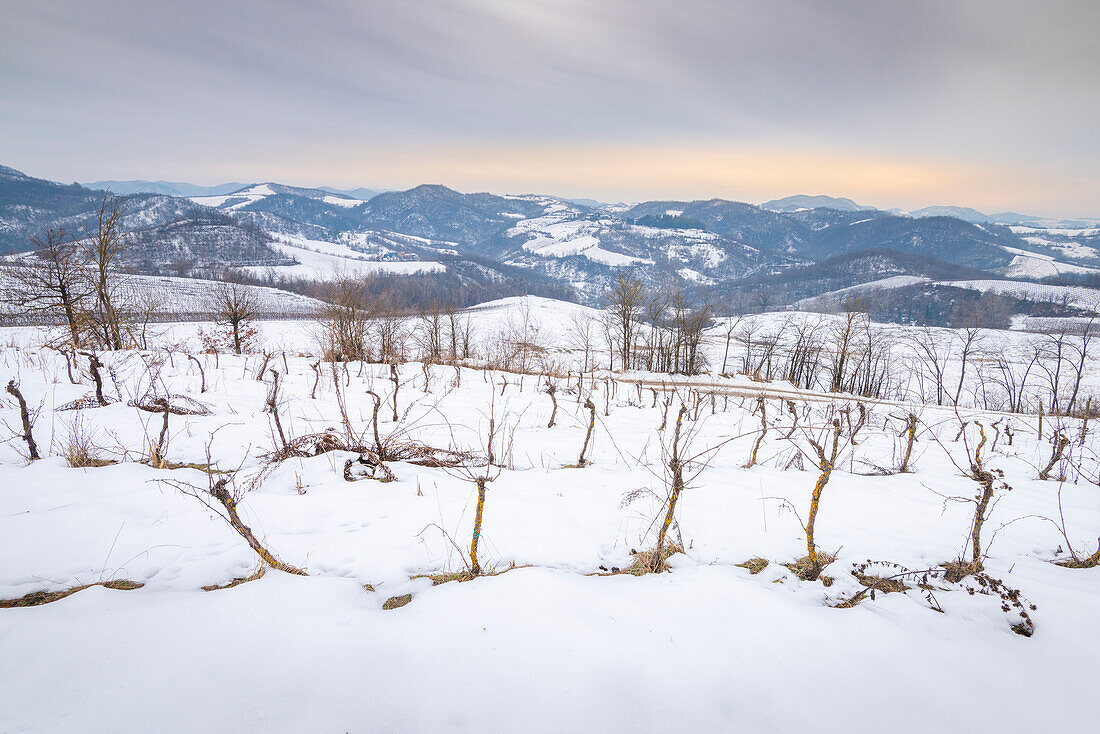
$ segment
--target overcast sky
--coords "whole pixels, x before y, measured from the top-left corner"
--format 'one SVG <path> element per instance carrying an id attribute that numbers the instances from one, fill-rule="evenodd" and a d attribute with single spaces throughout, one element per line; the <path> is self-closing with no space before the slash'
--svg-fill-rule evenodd
<path id="1" fill-rule="evenodd" d="M 422 183 L 442 183 L 465 191 L 536 192 L 611 200 L 723 197 L 756 202 L 796 193 L 841 195 L 881 207 L 950 204 L 1063 216 L 1100 214 L 1100 2 L 876 1 L 870 2 L 687 0 L 448 0 L 80 1 L 4 0 L 0 13 L 0 163 L 54 180 L 163 179 L 201 183 L 274 180 L 291 184 L 403 188 Z"/>

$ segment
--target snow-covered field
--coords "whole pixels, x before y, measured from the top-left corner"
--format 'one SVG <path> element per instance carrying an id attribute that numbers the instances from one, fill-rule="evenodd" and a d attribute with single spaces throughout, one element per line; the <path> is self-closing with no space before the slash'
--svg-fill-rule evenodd
<path id="1" fill-rule="evenodd" d="M 407 274 L 445 271 L 446 267 L 442 263 L 427 261 L 386 261 L 372 259 L 344 244 L 287 235 L 277 235 L 271 245 L 273 249 L 294 258 L 299 264 L 294 265 L 271 267 L 246 267 L 241 269 L 258 275 L 270 272 L 293 278 L 312 279 L 325 279 L 338 275 L 356 276 L 374 273 Z"/>
<path id="2" fill-rule="evenodd" d="M 215 298 L 218 282 L 209 280 L 163 276 L 124 275 L 119 278 L 118 295 L 122 302 L 142 307 L 155 306 L 157 312 L 178 316 L 193 314 L 208 314 L 216 310 Z M 267 314 L 285 314 L 289 316 L 311 316 L 317 313 L 323 304 L 318 300 L 284 290 L 269 287 L 246 285 L 260 313 Z M 14 305 L 0 298 L 0 313 L 11 313 L 15 310 Z M 0 267 L 0 288 L 5 284 L 5 271 Z"/>
<path id="3" fill-rule="evenodd" d="M 959 281 L 940 281 L 944 285 L 1011 296 L 1025 300 L 1059 303 L 1063 302 L 1067 305 L 1100 314 L 1100 293 L 1095 289 L 1076 286 L 1065 286 L 1007 280 L 961 280 Z"/>
<path id="4" fill-rule="evenodd" d="M 27 463 L 15 400 L 4 394 L 0 476 L 0 600 L 125 578 L 144 586 L 126 591 L 94 586 L 45 605 L 0 609 L 0 731 L 844 732 L 881 725 L 900 732 L 1085 732 L 1095 727 L 1095 653 L 1100 647 L 1100 568 L 1068 569 L 1051 562 L 1094 552 L 1100 527 L 1098 440 L 1079 421 L 1047 418 L 1040 439 L 1036 417 L 874 402 L 853 443 L 846 428 L 816 521 L 816 546 L 837 556 L 818 581 L 803 581 L 783 564 L 807 554 L 803 528 L 817 476 L 812 445 L 844 407 L 855 424 L 858 405 L 842 396 L 809 394 L 765 401 L 768 426 L 755 466 L 746 468 L 758 434 L 760 383 L 705 374 L 662 392 L 664 376 L 645 374 L 550 377 L 411 363 L 400 366 L 396 421 L 388 366 L 356 363 L 312 369 L 315 325 L 283 321 L 259 326 L 279 378 L 277 408 L 287 439 L 328 431 L 344 436 L 341 399 L 353 432 L 371 445 L 371 389 L 381 397 L 379 432 L 402 441 L 481 455 L 467 470 L 391 461 L 396 482 L 345 481 L 344 464 L 358 454 L 339 450 L 272 463 L 268 456 L 280 443 L 272 414 L 263 410 L 273 378 L 255 379 L 261 356 L 195 355 L 204 372 L 181 351 L 103 353 L 107 407 L 55 410 L 93 390 L 86 374 L 71 384 L 63 355 L 36 347 L 44 335 L 33 329 L 2 329 L 0 363 L 38 414 L 33 433 L 44 459 Z M 1017 610 L 1001 611 L 1001 600 L 937 578 L 842 609 L 833 606 L 864 589 L 850 571 L 868 558 L 922 570 L 965 555 L 977 483 L 963 475 L 979 439 L 977 420 L 988 435 L 982 461 L 1013 488 L 999 488 L 983 534 L 987 572 L 1037 605 L 1031 638 L 1012 633 Z M 574 326 L 595 312 L 539 299 L 509 299 L 466 312 L 480 340 L 517 330 L 549 345 L 547 364 L 574 365 L 577 354 L 561 352 Z M 618 574 L 654 544 L 669 493 L 668 454 L 680 402 L 687 406 L 681 442 L 688 476 L 668 537 L 680 547 L 663 574 Z M 217 478 L 233 478 L 242 519 L 282 561 L 307 570 L 307 577 L 277 571 L 230 588 L 203 591 L 255 572 L 258 558 L 203 491 Z M 159 395 L 178 405 L 198 400 L 209 415 L 170 415 L 164 469 L 141 462 L 160 435 L 162 418 L 127 404 Z M 485 577 L 434 585 L 429 575 L 466 570 L 478 492 L 471 477 L 489 473 L 479 550 Z M 63 457 L 71 436 L 89 435 L 104 466 L 72 469 Z M 921 420 L 912 473 L 898 474 L 905 416 L 911 409 Z M 1051 481 L 1039 481 L 1056 426 L 1073 440 Z M 166 327 L 161 342 L 187 345 L 195 324 Z M 596 424 L 583 469 L 576 466 L 591 415 Z M 737 565 L 755 556 L 771 561 L 759 574 Z M 548 429 L 552 406 L 546 380 L 556 384 L 557 422 Z M 717 329 L 709 348 L 712 365 L 723 356 Z M 491 424 L 495 467 L 484 467 Z M 1029 335 L 998 334 L 1007 349 Z M 387 600 L 407 594 L 409 604 L 386 610 Z"/>
<path id="5" fill-rule="evenodd" d="M 203 205 L 218 208 L 223 208 L 230 211 L 238 209 L 277 194 L 270 184 L 265 183 L 247 187 L 236 193 L 225 195 L 200 196 L 188 197 L 191 201 Z M 362 205 L 364 201 L 344 195 L 330 194 L 320 197 L 324 202 L 345 208 L 349 208 Z"/>
<path id="6" fill-rule="evenodd" d="M 527 236 L 523 249 L 541 256 L 557 258 L 581 255 L 594 262 L 618 267 L 634 264 L 652 264 L 651 261 L 607 250 L 601 247 L 601 241 L 598 234 L 608 223 L 599 220 L 579 219 L 575 208 L 561 202 L 546 200 L 546 209 L 543 216 L 520 220 L 506 233 L 510 236 Z"/>
<path id="7" fill-rule="evenodd" d="M 930 282 L 929 278 L 920 276 L 904 275 L 895 275 L 827 292 L 811 297 L 799 300 L 796 304 L 799 308 L 809 308 L 816 304 L 839 303 L 847 296 L 869 291 L 882 290 L 905 287 L 922 283 Z"/>

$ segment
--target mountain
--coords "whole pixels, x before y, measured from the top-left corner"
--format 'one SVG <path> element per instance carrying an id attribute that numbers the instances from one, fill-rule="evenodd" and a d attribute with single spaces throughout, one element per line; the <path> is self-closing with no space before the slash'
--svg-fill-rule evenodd
<path id="1" fill-rule="evenodd" d="M 783 215 L 750 204 L 719 199 L 701 201 L 651 201 L 636 205 L 625 211 L 624 216 L 635 219 L 651 216 L 669 215 L 686 217 L 702 222 L 707 230 L 731 239 L 742 241 L 770 250 L 794 254 L 794 247 L 804 238 L 804 228 Z"/>
<path id="2" fill-rule="evenodd" d="M 126 225 L 132 244 L 129 267 L 144 272 L 237 266 L 283 278 L 314 278 L 337 269 L 354 272 L 427 273 L 452 288 L 487 287 L 516 282 L 595 303 L 618 271 L 628 267 L 649 283 L 672 282 L 719 299 L 755 286 L 788 294 L 784 304 L 885 280 L 893 287 L 936 281 L 964 271 L 968 278 L 1082 276 L 1100 272 L 1100 228 L 1057 229 L 1044 220 L 1009 226 L 994 223 L 979 212 L 963 208 L 925 208 L 915 216 L 876 210 L 838 197 L 789 197 L 760 206 L 721 199 L 607 205 L 550 196 L 465 193 L 435 183 L 378 193 L 365 200 L 341 191 L 264 182 L 234 186 L 232 190 L 181 197 L 150 193 L 125 194 Z M 64 186 L 0 167 L 0 248 L 9 251 L 28 249 L 28 236 L 54 226 L 78 233 L 104 194 L 76 184 Z"/>
<path id="3" fill-rule="evenodd" d="M 861 211 L 874 210 L 874 207 L 862 206 L 847 198 L 826 196 L 827 195 L 795 195 L 769 201 L 761 205 L 762 208 L 778 212 L 790 212 L 805 209 L 828 208 L 843 211 Z"/>
<path id="4" fill-rule="evenodd" d="M 949 206 L 930 206 L 909 212 L 911 216 L 919 218 L 924 217 L 952 217 L 973 223 L 984 223 L 991 220 L 989 216 L 969 207 Z"/>
<path id="5" fill-rule="evenodd" d="M 202 186 L 180 182 L 133 180 L 105 180 L 80 184 L 85 187 L 93 190 L 108 191 L 117 195 L 144 193 L 150 193 L 178 197 L 186 197 L 225 194 L 244 188 L 246 184 L 232 182 L 211 186 Z"/>
<path id="6" fill-rule="evenodd" d="M 1003 212 L 989 216 L 989 222 L 1007 225 L 1019 225 L 1053 229 L 1068 229 L 1091 228 L 1100 226 L 1100 217 L 1092 217 L 1063 219 L 1042 217 L 1009 212 Z"/>
<path id="7" fill-rule="evenodd" d="M 122 224 L 131 245 L 126 251 L 123 262 L 126 267 L 144 272 L 158 272 L 184 259 L 194 268 L 215 269 L 231 265 L 252 264 L 273 266 L 293 264 L 294 260 L 273 250 L 269 234 L 187 199 L 155 194 L 140 193 L 121 196 L 124 213 Z M 0 167 L 0 252 L 20 252 L 31 248 L 30 237 L 40 235 L 46 228 L 63 229 L 72 236 L 80 236 L 85 228 L 94 229 L 96 210 L 104 195 L 103 191 L 89 189 L 77 184 L 66 185 L 31 177 L 7 167 Z"/>
<path id="8" fill-rule="evenodd" d="M 596 200 L 588 198 L 563 198 L 562 201 L 568 203 L 591 208 L 597 208 L 605 206 L 605 204 Z"/>
<path id="9" fill-rule="evenodd" d="M 729 292 L 731 298 L 747 301 L 766 295 L 772 307 L 790 305 L 825 294 L 844 291 L 857 294 L 859 289 L 893 288 L 935 280 L 989 277 L 985 271 L 963 267 L 925 255 L 901 253 L 884 247 L 841 254 L 810 264 L 790 268 L 778 273 L 764 274 L 741 279 L 732 283 Z"/>
<path id="10" fill-rule="evenodd" d="M 673 214 L 698 220 L 710 231 L 773 253 L 804 260 L 818 260 L 842 253 L 875 248 L 888 248 L 904 253 L 924 254 L 962 265 L 990 269 L 1007 266 L 1014 258 L 1007 248 L 1029 249 L 1029 244 L 1007 229 L 995 232 L 958 219 L 945 217 L 913 218 L 872 210 L 844 211 L 829 208 L 805 209 L 792 212 L 776 212 L 744 203 L 715 199 L 704 201 L 686 202 L 664 201 L 639 204 L 627 210 L 623 215 L 633 218 L 649 215 Z"/>
<path id="11" fill-rule="evenodd" d="M 912 218 L 887 215 L 874 217 L 840 226 L 825 227 L 816 231 L 799 253 L 817 259 L 852 251 L 874 248 L 888 248 L 899 252 L 926 255 L 960 265 L 990 270 L 1008 265 L 1014 257 L 1006 247 L 1023 244 L 1010 232 L 995 233 L 959 219 L 943 217 Z"/>
<path id="12" fill-rule="evenodd" d="M 374 189 L 370 189 L 362 187 L 358 187 L 349 189 L 340 189 L 321 185 L 320 189 L 335 194 L 339 194 L 364 201 L 368 200 L 381 193 L 386 190 Z"/>
<path id="13" fill-rule="evenodd" d="M 518 220 L 539 215 L 545 210 L 545 204 L 532 197 L 504 197 L 486 193 L 463 194 L 441 185 L 421 185 L 407 191 L 378 194 L 363 206 L 363 224 L 374 229 L 385 229 L 421 237 L 448 241 L 457 245 L 460 250 L 477 251 Z"/>

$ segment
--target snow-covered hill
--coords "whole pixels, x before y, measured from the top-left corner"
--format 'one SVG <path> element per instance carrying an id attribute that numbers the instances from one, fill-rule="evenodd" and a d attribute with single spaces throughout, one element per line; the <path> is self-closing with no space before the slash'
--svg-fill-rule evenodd
<path id="1" fill-rule="evenodd" d="M 95 389 L 33 330 L 2 329 L 0 359 L 37 415 L 33 431 L 43 458 L 29 463 L 19 434 L 0 443 L 0 727 L 15 731 L 382 731 L 776 731 L 852 732 L 853 721 L 887 722 L 897 732 L 1089 730 L 1095 713 L 1094 657 L 1100 643 L 1097 568 L 1066 568 L 1055 563 L 1093 553 L 1100 519 L 1094 484 L 1098 438 L 1078 419 L 1046 415 L 1041 435 L 1035 415 L 854 398 L 735 376 L 550 371 L 562 344 L 549 341 L 534 375 L 412 362 L 398 365 L 319 362 L 313 323 L 261 323 L 261 339 L 280 356 L 185 354 L 186 341 L 170 330 L 147 352 L 100 353 L 107 405 L 68 410 Z M 503 334 L 530 338 L 536 321 L 555 329 L 591 310 L 542 300 L 515 299 L 470 310 L 477 354 L 493 354 Z M 969 553 L 974 504 L 978 484 L 963 472 L 976 452 L 998 480 L 982 544 L 986 576 L 950 580 L 939 565 Z M 350 443 L 374 446 L 371 391 L 383 399 L 377 430 L 392 451 L 392 481 L 354 480 L 360 454 Z M 798 318 L 825 335 L 840 319 L 815 314 L 765 314 L 736 324 L 761 337 Z M 304 575 L 265 568 L 210 490 L 231 490 L 233 511 L 255 541 Z M 798 570 L 808 548 L 804 524 L 817 487 L 815 544 L 830 559 L 814 581 Z M 836 419 L 841 439 L 825 483 L 813 462 L 819 429 Z M 956 332 L 886 327 L 880 338 L 913 355 L 912 336 L 955 345 Z M 1014 363 L 1040 335 L 995 333 L 983 349 Z M 193 412 L 162 418 L 126 404 L 156 396 Z M 689 479 L 675 496 L 667 474 L 676 434 Z M 1053 470 L 1067 481 L 1041 481 L 1060 429 L 1073 446 Z M 910 412 L 920 429 L 907 472 L 898 472 Z M 419 447 L 458 451 L 462 468 L 420 460 Z M 645 572 L 667 516 L 666 567 Z M 21 426 L 16 400 L 0 401 L 0 425 Z M 960 374 L 957 350 L 947 357 L 949 380 Z M 279 435 L 304 450 L 287 458 Z M 1096 361 L 1090 361 L 1089 395 L 1096 390 Z M 707 349 L 722 355 L 721 328 Z M 474 539 L 480 575 L 470 573 Z"/>

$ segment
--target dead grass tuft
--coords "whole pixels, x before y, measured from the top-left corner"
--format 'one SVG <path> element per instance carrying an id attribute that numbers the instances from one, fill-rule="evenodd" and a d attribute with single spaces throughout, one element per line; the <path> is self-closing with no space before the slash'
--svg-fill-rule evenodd
<path id="1" fill-rule="evenodd" d="M 1090 557 L 1082 559 L 1074 559 L 1072 558 L 1061 561 L 1055 562 L 1058 566 L 1074 569 L 1084 569 L 1097 567 L 1100 563 L 1100 540 L 1098 540 L 1098 550 Z"/>
<path id="2" fill-rule="evenodd" d="M 630 567 L 620 572 L 636 576 L 640 576 L 652 573 L 660 573 L 668 570 L 667 559 L 677 553 L 683 553 L 683 548 L 674 543 L 668 543 L 659 552 L 657 548 L 633 552 L 634 560 Z"/>
<path id="3" fill-rule="evenodd" d="M 410 593 L 391 597 L 384 602 L 382 608 L 384 610 L 391 610 L 399 608 L 409 604 L 412 600 L 412 594 Z"/>
<path id="4" fill-rule="evenodd" d="M 113 460 L 102 458 L 100 454 L 101 448 L 96 445 L 93 433 L 84 427 L 82 418 L 79 414 L 68 426 L 68 433 L 61 446 L 61 454 L 71 468 L 79 468 L 99 467 L 117 463 Z"/>
<path id="5" fill-rule="evenodd" d="M 456 572 L 443 572 L 435 574 L 423 574 L 414 576 L 411 578 L 429 578 L 432 582 L 433 586 L 436 586 L 453 581 L 458 582 L 465 582 L 480 577 L 467 570 Z M 480 576 L 491 576 L 498 574 L 492 571 L 483 570 Z"/>
<path id="6" fill-rule="evenodd" d="M 979 572 L 983 569 L 980 564 L 959 559 L 955 561 L 947 562 L 940 564 L 945 570 L 944 579 L 951 583 L 957 583 L 968 576 Z"/>
<path id="7" fill-rule="evenodd" d="M 739 567 L 746 568 L 753 575 L 759 574 L 761 572 L 769 565 L 769 561 L 767 559 L 760 557 L 752 557 L 744 562 L 735 565 Z"/>
<path id="8" fill-rule="evenodd" d="M 836 560 L 837 554 L 823 551 L 817 551 L 818 565 L 816 566 L 812 563 L 808 555 L 783 565 L 803 581 L 810 581 L 821 580 L 824 586 L 831 586 L 834 580 L 832 577 L 822 576 L 821 571 Z"/>
<path id="9" fill-rule="evenodd" d="M 910 588 L 899 579 L 894 579 L 866 574 L 853 573 L 853 576 L 864 586 L 877 592 L 888 593 L 904 592 Z"/>

